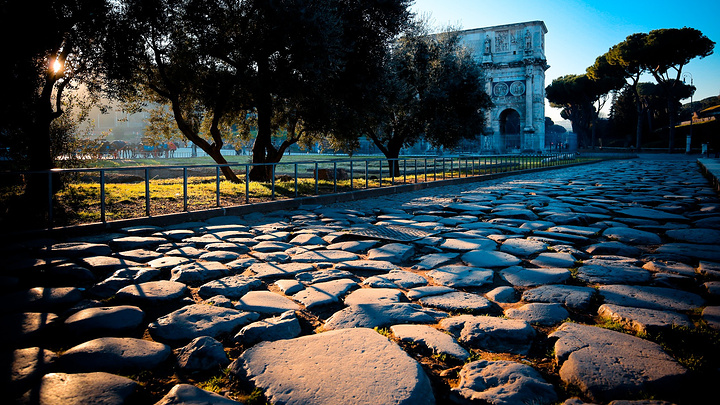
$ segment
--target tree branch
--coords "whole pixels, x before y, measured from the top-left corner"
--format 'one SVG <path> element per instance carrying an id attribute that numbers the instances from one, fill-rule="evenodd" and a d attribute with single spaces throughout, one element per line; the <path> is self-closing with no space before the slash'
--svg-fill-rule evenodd
<path id="1" fill-rule="evenodd" d="M 375 132 L 368 128 L 364 129 L 365 135 L 369 137 L 385 156 L 387 156 L 389 152 L 385 145 L 382 143 L 375 133 Z"/>
<path id="2" fill-rule="evenodd" d="M 59 117 L 63 114 L 62 103 L 62 97 L 64 90 L 67 86 L 69 82 L 68 80 L 60 80 L 56 94 L 56 101 L 55 99 L 56 106 L 55 111 L 50 113 L 51 121 Z"/>

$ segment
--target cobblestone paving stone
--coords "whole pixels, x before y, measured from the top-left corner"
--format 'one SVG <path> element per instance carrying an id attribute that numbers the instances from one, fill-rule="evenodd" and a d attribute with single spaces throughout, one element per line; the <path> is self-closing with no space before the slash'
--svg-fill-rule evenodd
<path id="1" fill-rule="evenodd" d="M 3 327 L 3 388 L 17 403 L 177 403 L 202 399 L 246 401 L 254 386 L 262 389 L 270 403 L 416 403 L 543 404 L 654 400 L 659 403 L 692 404 L 716 391 L 709 382 L 720 378 L 717 364 L 700 370 L 679 351 L 658 343 L 657 333 L 679 329 L 717 333 L 720 302 L 720 200 L 691 158 L 647 155 L 635 160 L 614 161 L 330 205 L 218 218 L 163 227 L 143 226 L 76 238 L 15 241 L 2 247 L 3 269 L 0 275 L 0 315 Z M 410 242 L 382 236 L 390 224 L 396 234 L 421 235 Z M 132 342 L 127 360 L 116 345 L 96 342 Z M 184 365 L 189 357 L 202 364 L 200 373 Z M 92 343 L 81 364 L 74 352 Z"/>

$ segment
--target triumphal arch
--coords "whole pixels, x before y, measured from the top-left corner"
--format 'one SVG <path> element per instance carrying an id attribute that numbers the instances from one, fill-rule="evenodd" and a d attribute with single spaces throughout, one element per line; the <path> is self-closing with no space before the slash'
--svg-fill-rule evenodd
<path id="1" fill-rule="evenodd" d="M 519 23 L 460 31 L 461 41 L 473 54 L 484 70 L 486 91 L 490 94 L 494 105 L 487 113 L 487 126 L 481 139 L 481 150 L 486 151 L 494 151 L 504 153 L 515 153 L 525 151 L 540 151 L 545 149 L 545 72 L 548 68 L 544 50 L 545 44 L 544 39 L 547 29 L 543 21 L 532 21 Z"/>

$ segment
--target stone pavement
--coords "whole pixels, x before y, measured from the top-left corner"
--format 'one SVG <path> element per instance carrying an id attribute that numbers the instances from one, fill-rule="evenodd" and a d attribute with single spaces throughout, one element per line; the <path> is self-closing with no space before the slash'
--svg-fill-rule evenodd
<path id="1" fill-rule="evenodd" d="M 277 404 L 421 404 L 444 403 L 513 404 L 689 404 L 716 395 L 717 364 L 720 348 L 720 199 L 699 172 L 697 161 L 680 156 L 647 155 L 635 160 L 607 162 L 339 204 L 156 227 L 144 226 L 69 240 L 31 239 L 3 247 L 0 306 L 3 329 L 3 392 L 18 402 L 47 404 L 128 403 L 192 404 L 245 402 L 255 387 L 261 389 L 269 402 Z M 710 335 L 712 345 L 703 349 L 693 339 L 680 348 L 668 336 L 692 337 Z"/>

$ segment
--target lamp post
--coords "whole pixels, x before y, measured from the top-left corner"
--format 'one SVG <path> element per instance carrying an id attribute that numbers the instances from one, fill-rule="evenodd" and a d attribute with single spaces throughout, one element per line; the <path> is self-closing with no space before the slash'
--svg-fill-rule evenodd
<path id="1" fill-rule="evenodd" d="M 689 154 L 691 150 L 691 143 L 693 131 L 693 122 L 694 118 L 693 105 L 693 97 L 694 89 L 693 89 L 690 96 L 691 100 L 690 110 L 691 114 L 690 125 L 690 129 L 689 133 L 686 138 L 686 154 Z M 692 74 L 689 72 L 685 72 L 682 76 L 683 82 L 685 85 L 686 81 L 686 77 L 689 76 L 690 78 L 690 85 L 694 88 L 694 82 Z"/>

